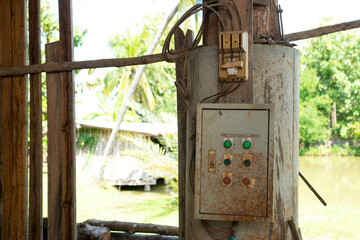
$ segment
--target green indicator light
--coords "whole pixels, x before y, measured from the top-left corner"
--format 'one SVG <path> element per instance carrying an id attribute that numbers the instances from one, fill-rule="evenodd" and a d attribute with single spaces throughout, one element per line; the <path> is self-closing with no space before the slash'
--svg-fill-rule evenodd
<path id="1" fill-rule="evenodd" d="M 249 167 L 251 166 L 251 161 L 249 159 L 245 159 L 244 162 L 244 166 Z"/>
<path id="2" fill-rule="evenodd" d="M 227 159 L 224 160 L 224 164 L 227 166 L 231 165 L 231 160 L 227 158 Z"/>
<path id="3" fill-rule="evenodd" d="M 224 143 L 224 147 L 226 148 L 230 148 L 232 146 L 232 142 L 230 140 L 226 140 Z"/>
<path id="4" fill-rule="evenodd" d="M 246 141 L 243 143 L 243 147 L 246 149 L 249 149 L 251 146 L 251 142 L 250 141 Z"/>

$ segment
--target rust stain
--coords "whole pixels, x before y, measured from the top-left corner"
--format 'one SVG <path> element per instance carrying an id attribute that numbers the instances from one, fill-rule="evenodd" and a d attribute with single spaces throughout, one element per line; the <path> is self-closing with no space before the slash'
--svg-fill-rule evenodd
<path id="1" fill-rule="evenodd" d="M 282 143 L 281 135 L 280 130 L 280 126 L 278 126 L 278 133 L 279 137 L 278 141 L 279 143 L 280 159 L 282 166 L 284 163 L 284 153 Z"/>
<path id="2" fill-rule="evenodd" d="M 271 79 L 269 76 L 267 79 L 266 77 L 265 84 L 264 94 L 263 97 L 266 104 L 267 104 L 271 103 L 272 95 L 271 97 L 272 88 L 269 83 L 271 80 Z"/>

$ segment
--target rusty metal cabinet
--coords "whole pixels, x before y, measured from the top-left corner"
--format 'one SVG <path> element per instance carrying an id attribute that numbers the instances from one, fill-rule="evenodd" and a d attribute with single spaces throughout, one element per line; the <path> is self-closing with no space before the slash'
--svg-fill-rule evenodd
<path id="1" fill-rule="evenodd" d="M 214 103 L 210 104 L 199 104 L 197 111 L 197 124 L 195 174 L 195 219 L 231 221 L 271 221 L 273 213 L 273 163 L 274 129 L 274 105 L 268 104 L 223 104 Z"/>

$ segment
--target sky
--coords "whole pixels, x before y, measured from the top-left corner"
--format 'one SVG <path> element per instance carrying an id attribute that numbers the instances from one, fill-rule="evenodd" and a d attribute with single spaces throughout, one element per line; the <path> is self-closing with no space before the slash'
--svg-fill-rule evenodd
<path id="1" fill-rule="evenodd" d="M 75 61 L 92 59 L 109 58 L 113 56 L 107 44 L 108 40 L 113 36 L 117 34 L 124 34 L 128 28 L 133 32 L 137 32 L 141 29 L 142 17 L 147 14 L 155 16 L 160 13 L 169 13 L 176 5 L 179 0 L 104 0 L 100 1 L 96 0 L 73 0 L 73 25 L 89 30 L 83 40 L 85 44 L 81 47 L 75 49 Z M 318 26 L 323 18 L 332 18 L 338 22 L 342 22 L 356 20 L 360 19 L 360 1 L 358 0 L 292 0 L 279 0 L 279 3 L 284 11 L 283 16 L 284 30 L 285 34 L 295 32 L 307 30 Z M 50 0 L 52 6 L 56 7 L 57 0 Z"/>
<path id="2" fill-rule="evenodd" d="M 76 61 L 110 58 L 114 57 L 110 49 L 107 44 L 110 38 L 118 34 L 125 34 L 128 28 L 131 33 L 136 33 L 140 32 L 144 14 L 154 16 L 161 13 L 170 13 L 174 8 L 179 0 L 82 0 L 73 0 L 73 25 L 89 30 L 83 39 L 83 45 L 74 49 L 74 57 Z M 283 22 L 285 34 L 307 30 L 318 27 L 323 18 L 333 18 L 337 23 L 356 20 L 360 20 L 360 0 L 355 0 L 278 0 L 283 10 Z M 77 102 L 84 102 L 84 107 L 77 107 L 77 118 L 81 118 L 89 112 L 85 106 L 85 101 L 88 103 L 97 99 L 89 100 L 88 95 L 77 95 Z M 108 69 L 98 69 L 90 77 L 86 71 L 81 71 L 76 81 L 95 79 L 102 76 Z M 50 3 L 55 13 L 57 12 L 57 0 L 49 0 Z M 303 46 L 303 42 L 296 42 L 299 47 Z M 96 104 L 93 101 L 90 105 Z"/>

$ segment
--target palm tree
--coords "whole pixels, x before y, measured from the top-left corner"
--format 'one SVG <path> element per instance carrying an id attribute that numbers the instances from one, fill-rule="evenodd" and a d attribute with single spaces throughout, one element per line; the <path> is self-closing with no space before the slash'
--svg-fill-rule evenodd
<path id="1" fill-rule="evenodd" d="M 116 122 L 104 151 L 104 157 L 102 166 L 99 172 L 99 179 L 102 180 L 103 178 L 106 162 L 105 160 L 109 154 L 113 145 L 120 126 L 130 102 L 133 97 L 136 90 L 139 84 L 141 77 L 145 70 L 146 65 L 139 65 L 130 86 L 126 96 L 123 101 L 123 103 Z M 151 44 L 147 50 L 144 55 L 149 55 L 153 53 L 156 47 L 160 40 L 160 39 L 168 25 L 178 11 L 178 10 L 195 3 L 199 0 L 180 0 L 180 1 L 173 10 L 168 16 L 164 23 L 159 27 L 155 36 Z"/>

